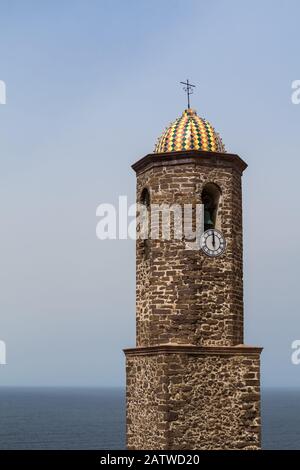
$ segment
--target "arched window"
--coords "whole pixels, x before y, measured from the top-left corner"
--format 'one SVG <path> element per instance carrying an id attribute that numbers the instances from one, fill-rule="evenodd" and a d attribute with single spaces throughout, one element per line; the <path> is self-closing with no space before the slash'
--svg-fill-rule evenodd
<path id="1" fill-rule="evenodd" d="M 141 193 L 140 202 L 148 208 L 150 205 L 150 196 L 149 192 L 147 188 L 144 188 Z"/>
<path id="2" fill-rule="evenodd" d="M 202 193 L 201 198 L 204 205 L 204 230 L 212 229 L 216 227 L 217 217 L 218 208 L 221 194 L 220 188 L 214 183 L 207 183 L 204 187 Z"/>
<path id="3" fill-rule="evenodd" d="M 151 222 L 150 217 L 151 217 L 150 210 L 150 194 L 148 189 L 144 188 L 141 193 L 140 198 L 140 203 L 146 207 L 147 209 L 147 215 L 146 219 L 141 222 L 142 226 L 140 227 L 141 231 L 144 237 L 146 233 L 146 238 L 143 239 L 143 249 L 145 258 L 148 259 L 150 255 L 150 245 L 149 241 L 150 233 L 150 226 Z"/>

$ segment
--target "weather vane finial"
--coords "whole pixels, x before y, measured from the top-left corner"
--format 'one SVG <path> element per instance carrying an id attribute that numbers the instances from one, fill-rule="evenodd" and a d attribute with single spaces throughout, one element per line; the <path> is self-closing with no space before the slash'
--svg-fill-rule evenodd
<path id="1" fill-rule="evenodd" d="M 183 85 L 185 85 L 183 89 L 186 91 L 188 102 L 188 109 L 190 109 L 190 95 L 192 95 L 194 91 L 193 88 L 195 88 L 196 85 L 192 85 L 187 78 L 186 82 L 179 82 Z"/>
<path id="2" fill-rule="evenodd" d="M 184 85 L 185 85 L 183 89 L 185 90 L 187 94 L 188 108 L 189 110 L 190 108 L 190 95 L 193 94 L 193 88 L 195 88 L 195 85 L 189 83 L 189 82 L 188 78 L 186 82 L 179 82 Z"/>

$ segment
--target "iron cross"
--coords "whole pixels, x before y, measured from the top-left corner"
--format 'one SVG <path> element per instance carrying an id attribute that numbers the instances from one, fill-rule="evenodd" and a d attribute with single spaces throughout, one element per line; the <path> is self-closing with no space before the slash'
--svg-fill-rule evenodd
<path id="1" fill-rule="evenodd" d="M 188 109 L 190 109 L 190 95 L 193 94 L 193 87 L 194 89 L 195 85 L 189 83 L 189 82 L 188 78 L 186 82 L 179 82 L 184 85 L 185 85 L 184 90 L 187 93 Z"/>

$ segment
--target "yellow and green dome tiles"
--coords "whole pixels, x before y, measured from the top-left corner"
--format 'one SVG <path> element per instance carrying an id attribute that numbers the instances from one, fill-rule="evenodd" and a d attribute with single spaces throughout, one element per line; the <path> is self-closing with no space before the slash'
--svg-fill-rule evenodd
<path id="1" fill-rule="evenodd" d="M 159 139 L 155 147 L 154 153 L 161 153 L 179 151 L 196 150 L 216 152 L 225 152 L 225 148 L 219 135 L 210 124 L 208 121 L 198 116 L 195 110 L 190 109 L 186 109 L 181 116 L 177 119 L 167 128 Z"/>

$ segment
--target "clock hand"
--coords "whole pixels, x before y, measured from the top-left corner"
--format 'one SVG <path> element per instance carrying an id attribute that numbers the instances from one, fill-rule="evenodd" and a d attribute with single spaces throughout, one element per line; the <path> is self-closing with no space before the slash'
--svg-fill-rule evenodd
<path id="1" fill-rule="evenodd" d="M 215 234 L 213 230 L 212 236 L 213 236 L 212 242 L 214 249 L 215 247 Z"/>

